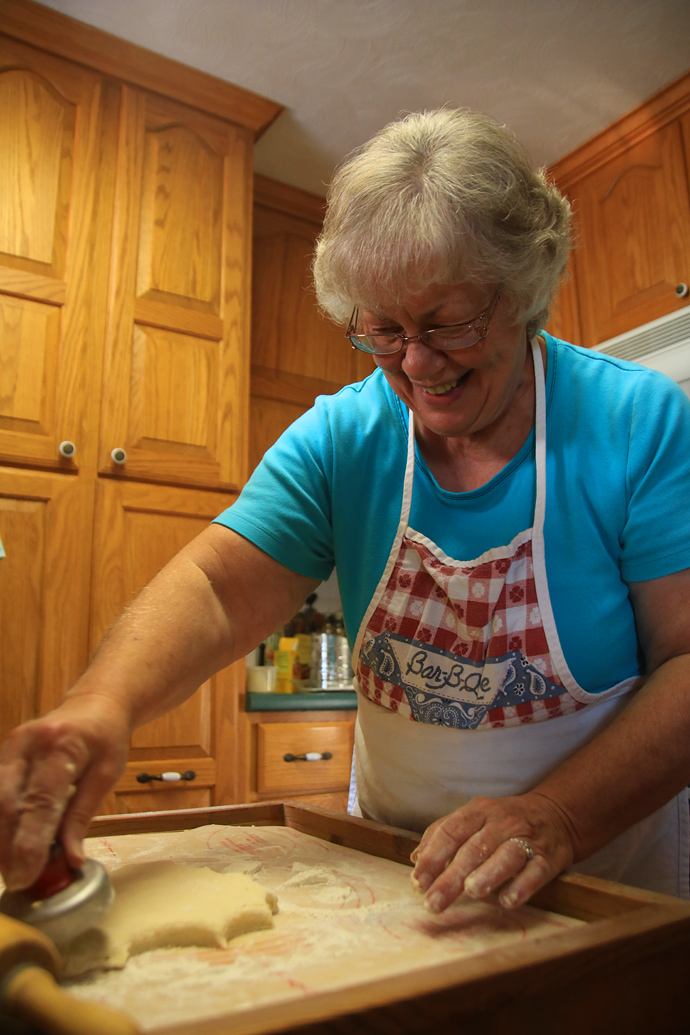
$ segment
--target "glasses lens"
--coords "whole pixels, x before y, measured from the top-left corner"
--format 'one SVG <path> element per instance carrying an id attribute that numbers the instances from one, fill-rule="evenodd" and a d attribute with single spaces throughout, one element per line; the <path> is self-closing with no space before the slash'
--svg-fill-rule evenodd
<path id="1" fill-rule="evenodd" d="M 382 355 L 394 353 L 400 350 L 400 340 L 398 336 L 390 334 L 383 335 L 377 334 L 375 335 L 350 335 L 350 341 L 354 346 L 362 351 L 372 354 Z"/>
<path id="2" fill-rule="evenodd" d="M 480 336 L 475 327 L 460 329 L 450 328 L 436 328 L 426 332 L 424 339 L 431 347 L 446 351 L 466 349 L 478 343 Z"/>

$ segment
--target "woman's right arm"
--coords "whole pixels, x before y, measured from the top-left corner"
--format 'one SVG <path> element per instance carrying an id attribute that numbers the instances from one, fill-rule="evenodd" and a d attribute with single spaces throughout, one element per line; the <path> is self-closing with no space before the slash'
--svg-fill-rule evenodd
<path id="1" fill-rule="evenodd" d="M 70 863 L 77 866 L 82 859 L 81 840 L 100 802 L 124 769 L 132 729 L 181 703 L 214 672 L 243 656 L 296 611 L 317 582 L 289 570 L 231 530 L 213 523 L 179 553 L 135 599 L 105 637 L 91 665 L 55 710 L 16 729 L 0 748 L 0 870 L 9 888 L 26 887 L 39 875 L 58 829 Z"/>

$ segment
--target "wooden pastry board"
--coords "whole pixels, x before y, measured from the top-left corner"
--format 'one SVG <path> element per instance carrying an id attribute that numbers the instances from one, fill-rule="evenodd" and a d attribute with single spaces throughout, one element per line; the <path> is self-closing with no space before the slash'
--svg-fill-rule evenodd
<path id="1" fill-rule="evenodd" d="M 101 973 L 69 984 L 73 994 L 119 1007 L 132 1015 L 144 1030 L 163 1035 L 250 1035 L 278 1031 L 301 1031 L 304 1024 L 319 1022 L 308 1031 L 483 1031 L 555 1031 L 665 1031 L 685 1000 L 690 949 L 690 906 L 678 900 L 575 875 L 556 880 L 532 905 L 510 913 L 493 903 L 460 902 L 438 918 L 427 913 L 410 882 L 409 856 L 417 836 L 345 815 L 277 803 L 104 818 L 94 823 L 86 851 L 111 867 L 156 857 L 248 874 L 277 895 L 280 908 L 273 930 L 241 936 L 227 950 L 186 948 L 154 951 L 132 959 L 124 970 Z M 554 1016 L 538 1020 L 549 1001 L 562 1015 L 555 1027 Z M 659 982 L 659 997 L 654 996 L 655 974 Z"/>

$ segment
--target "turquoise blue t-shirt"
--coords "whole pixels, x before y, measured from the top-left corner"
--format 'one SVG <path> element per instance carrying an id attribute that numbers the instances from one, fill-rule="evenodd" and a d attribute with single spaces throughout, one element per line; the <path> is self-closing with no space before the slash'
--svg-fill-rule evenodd
<path id="1" fill-rule="evenodd" d="M 638 645 L 627 585 L 690 568 L 690 401 L 670 379 L 647 368 L 565 343 L 541 331 L 547 345 L 547 483 L 545 537 L 547 577 L 562 648 L 573 675 L 586 691 L 597 693 L 640 671 Z M 399 520 L 407 443 L 408 412 L 378 369 L 363 381 L 316 400 L 314 407 L 289 427 L 262 460 L 236 502 L 217 518 L 293 571 L 323 581 L 336 566 L 348 636 L 353 641 L 386 562 Z M 535 495 L 534 433 L 510 462 L 484 486 L 468 493 L 443 490 L 417 451 L 410 524 L 459 561 L 472 559 L 532 526 Z"/>

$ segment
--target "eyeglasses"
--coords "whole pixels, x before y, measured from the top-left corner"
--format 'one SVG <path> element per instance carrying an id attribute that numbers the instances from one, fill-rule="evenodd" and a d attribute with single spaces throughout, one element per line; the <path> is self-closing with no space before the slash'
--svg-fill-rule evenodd
<path id="1" fill-rule="evenodd" d="M 366 334 L 355 334 L 359 313 L 358 306 L 354 309 L 345 334 L 353 348 L 375 355 L 392 355 L 397 353 L 411 341 L 418 340 L 425 345 L 438 350 L 445 351 L 468 349 L 482 342 L 487 336 L 491 319 L 495 311 L 501 293 L 499 288 L 495 293 L 488 307 L 471 320 L 430 329 L 410 337 L 399 331 L 387 330 Z"/>

